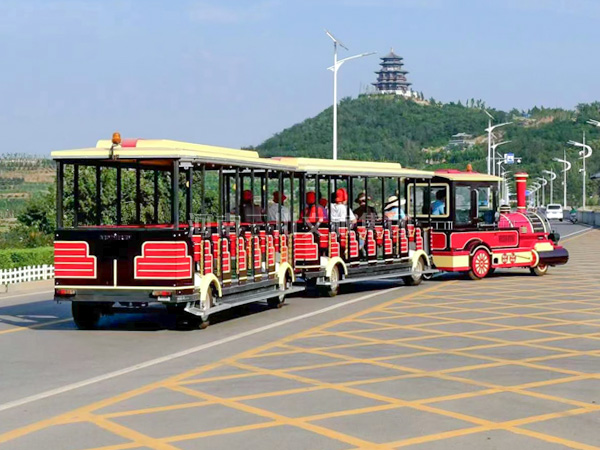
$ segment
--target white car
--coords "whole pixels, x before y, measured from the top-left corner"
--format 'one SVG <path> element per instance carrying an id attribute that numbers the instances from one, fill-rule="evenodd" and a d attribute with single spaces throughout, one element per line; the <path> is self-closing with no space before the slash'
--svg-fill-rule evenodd
<path id="1" fill-rule="evenodd" d="M 546 218 L 549 220 L 554 220 L 558 219 L 560 221 L 564 220 L 563 219 L 563 209 L 561 205 L 559 204 L 548 204 L 546 208 Z"/>

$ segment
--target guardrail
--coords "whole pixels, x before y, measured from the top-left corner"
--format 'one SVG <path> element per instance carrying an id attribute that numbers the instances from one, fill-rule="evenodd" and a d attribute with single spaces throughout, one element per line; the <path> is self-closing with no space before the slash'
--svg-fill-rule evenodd
<path id="1" fill-rule="evenodd" d="M 578 221 L 587 224 L 594 226 L 600 227 L 600 213 L 592 211 L 578 211 L 577 213 Z"/>
<path id="2" fill-rule="evenodd" d="M 8 269 L 0 270 L 0 284 L 3 285 L 7 290 L 9 284 L 14 284 L 24 282 L 37 281 L 50 279 L 54 277 L 54 265 L 39 265 L 37 266 L 30 266 L 12 269 Z"/>

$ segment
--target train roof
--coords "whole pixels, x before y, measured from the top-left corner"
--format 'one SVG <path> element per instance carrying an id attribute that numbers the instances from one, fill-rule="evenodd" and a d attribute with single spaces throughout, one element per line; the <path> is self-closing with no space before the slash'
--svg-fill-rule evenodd
<path id="1" fill-rule="evenodd" d="M 280 158 L 274 158 L 288 165 L 293 165 L 298 171 L 305 172 L 309 174 L 336 175 L 345 175 L 384 176 L 395 177 L 400 176 L 429 179 L 434 176 L 434 172 L 414 169 L 404 168 L 398 163 L 384 162 L 377 162 L 353 160 L 334 160 L 314 158 L 278 157 Z"/>
<path id="2" fill-rule="evenodd" d="M 210 145 L 190 143 L 179 141 L 159 139 L 124 139 L 120 146 L 115 146 L 111 152 L 112 140 L 98 140 L 96 147 L 66 150 L 52 151 L 52 159 L 64 159 L 75 160 L 79 159 L 92 160 L 105 160 L 110 158 L 127 159 L 176 159 L 207 162 L 221 165 L 234 164 L 256 168 L 275 168 L 291 170 L 295 168 L 278 160 L 267 158 L 260 158 L 256 151 L 235 149 Z"/>
<path id="3" fill-rule="evenodd" d="M 461 171 L 453 169 L 443 169 L 435 171 L 435 176 L 438 177 L 445 178 L 452 181 L 463 181 L 498 182 L 502 181 L 502 178 L 494 175 L 484 174 L 472 171 Z"/>

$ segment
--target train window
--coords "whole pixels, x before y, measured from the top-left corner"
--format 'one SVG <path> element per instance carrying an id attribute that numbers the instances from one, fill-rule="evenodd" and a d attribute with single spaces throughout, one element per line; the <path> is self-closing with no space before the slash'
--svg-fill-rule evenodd
<path id="1" fill-rule="evenodd" d="M 495 220 L 495 209 L 494 205 L 498 202 L 494 200 L 497 198 L 497 191 L 493 190 L 488 187 L 481 187 L 477 189 L 478 205 L 478 215 L 479 223 L 493 224 Z"/>
<path id="2" fill-rule="evenodd" d="M 467 225 L 471 223 L 472 203 L 473 198 L 471 186 L 456 186 L 455 191 L 455 219 L 456 225 Z"/>
<path id="3" fill-rule="evenodd" d="M 409 184 L 407 193 L 408 201 L 408 214 L 411 215 L 415 213 L 419 217 L 427 217 L 430 213 L 433 218 L 442 218 L 449 217 L 450 203 L 448 198 L 449 188 L 448 184 L 432 184 L 430 189 L 425 184 L 417 184 L 414 192 L 414 184 Z"/>

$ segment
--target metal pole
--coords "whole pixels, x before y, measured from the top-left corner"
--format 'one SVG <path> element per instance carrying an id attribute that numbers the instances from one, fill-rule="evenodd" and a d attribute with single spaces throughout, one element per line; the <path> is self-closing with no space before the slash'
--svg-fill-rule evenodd
<path id="1" fill-rule="evenodd" d="M 492 133 L 491 126 L 492 128 L 491 119 L 488 119 L 488 143 L 487 164 L 487 173 L 491 175 L 491 170 L 490 165 L 491 167 L 491 161 L 490 157 L 491 153 L 491 135 Z"/>
<path id="2" fill-rule="evenodd" d="M 564 158 L 563 171 L 563 208 L 567 210 L 567 172 L 566 153 L 566 149 L 564 149 L 564 155 L 563 160 Z"/>
<path id="3" fill-rule="evenodd" d="M 337 73 L 338 69 L 337 62 L 337 42 L 334 42 L 334 64 L 333 68 L 334 82 L 334 90 L 333 109 L 333 160 L 337 160 Z"/>
<path id="4" fill-rule="evenodd" d="M 586 208 L 586 162 L 585 164 L 586 156 L 585 158 L 586 151 L 585 144 L 586 146 L 585 131 L 583 134 L 583 168 L 582 173 L 583 177 L 582 200 L 583 205 L 582 207 L 584 211 Z"/>

